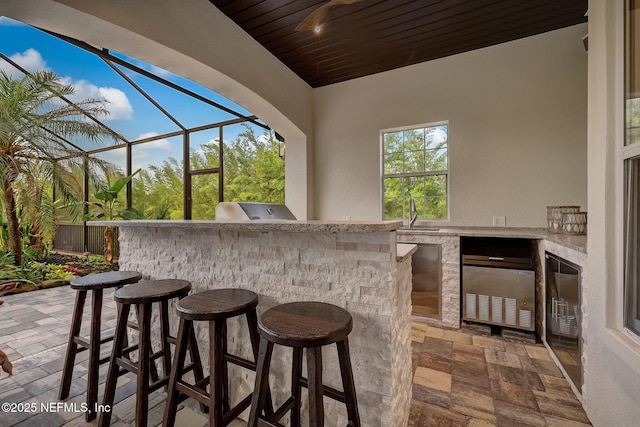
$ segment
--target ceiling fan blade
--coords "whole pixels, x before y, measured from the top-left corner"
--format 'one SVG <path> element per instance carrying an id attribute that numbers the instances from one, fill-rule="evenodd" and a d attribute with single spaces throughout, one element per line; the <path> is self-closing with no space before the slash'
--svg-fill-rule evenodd
<path id="1" fill-rule="evenodd" d="M 364 0 L 329 0 L 329 1 L 321 5 L 302 21 L 295 29 L 297 31 L 317 31 L 322 24 L 333 7 L 340 5 L 346 5 L 356 3 Z"/>

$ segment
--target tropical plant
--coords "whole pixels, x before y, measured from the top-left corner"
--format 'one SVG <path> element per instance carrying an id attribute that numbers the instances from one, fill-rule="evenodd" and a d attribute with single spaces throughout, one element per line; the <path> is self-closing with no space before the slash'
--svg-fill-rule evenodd
<path id="1" fill-rule="evenodd" d="M 112 184 L 108 174 L 105 184 L 99 187 L 97 192 L 94 195 L 96 202 L 89 202 L 89 205 L 98 208 L 98 212 L 88 214 L 84 216 L 83 220 L 86 221 L 96 219 L 104 219 L 110 221 L 114 220 L 118 218 L 125 219 L 134 219 L 140 216 L 134 209 L 126 209 L 118 210 L 120 203 L 118 195 L 141 169 L 139 169 L 129 176 L 116 179 Z M 106 263 L 111 263 L 113 259 L 114 240 L 113 233 L 113 226 L 106 226 L 104 233 L 105 240 L 104 249 L 104 259 Z"/>
<path id="2" fill-rule="evenodd" d="M 0 70 L 0 192 L 2 192 L 8 232 L 8 245 L 13 255 L 15 265 L 22 265 L 22 233 L 18 215 L 19 207 L 17 203 L 16 190 L 17 180 L 22 179 L 29 183 L 35 168 L 45 165 L 57 194 L 64 200 L 72 201 L 77 193 L 78 186 L 72 170 L 82 169 L 88 162 L 108 170 L 106 163 L 94 158 L 90 158 L 82 151 L 66 144 L 69 138 L 81 137 L 93 142 L 119 139 L 118 135 L 108 128 L 86 118 L 90 116 L 97 117 L 108 114 L 104 100 L 90 99 L 71 103 L 67 98 L 75 93 L 73 86 L 64 84 L 52 71 L 41 71 L 19 77 L 14 77 Z"/>

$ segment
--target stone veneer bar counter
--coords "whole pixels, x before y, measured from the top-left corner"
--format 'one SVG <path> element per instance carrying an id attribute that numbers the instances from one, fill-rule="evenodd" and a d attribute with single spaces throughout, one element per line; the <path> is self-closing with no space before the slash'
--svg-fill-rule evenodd
<path id="1" fill-rule="evenodd" d="M 209 289 L 234 287 L 252 290 L 260 295 L 259 314 L 274 305 L 295 301 L 319 301 L 335 304 L 349 311 L 353 317 L 353 330 L 349 338 L 359 409 L 364 426 L 406 426 L 411 400 L 411 255 L 413 251 L 404 246 L 398 254 L 396 231 L 403 224 L 399 221 L 359 222 L 282 221 L 128 221 L 100 222 L 90 224 L 119 226 L 120 235 L 120 269 L 140 271 L 145 279 L 178 278 L 192 281 L 194 292 Z M 290 383 L 290 351 L 275 349 L 270 381 L 276 404 L 281 404 L 288 395 Z M 252 359 L 244 320 L 232 319 L 229 323 L 230 351 Z M 253 389 L 254 372 L 232 367 L 230 373 L 232 388 L 232 402 Z M 342 390 L 335 346 L 323 348 L 324 364 L 324 383 Z M 325 398 L 326 426 L 344 426 L 347 422 L 344 405 Z M 206 328 L 198 328 L 197 332 L 201 352 L 208 353 Z M 177 319 L 173 318 L 172 332 L 177 329 Z M 303 403 L 303 414 L 308 409 L 306 399 Z M 208 356 L 203 353 L 203 361 L 208 361 Z"/>

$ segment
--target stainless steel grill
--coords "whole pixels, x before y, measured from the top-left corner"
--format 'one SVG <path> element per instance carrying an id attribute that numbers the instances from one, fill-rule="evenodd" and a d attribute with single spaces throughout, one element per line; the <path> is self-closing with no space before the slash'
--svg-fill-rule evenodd
<path id="1" fill-rule="evenodd" d="M 221 202 L 216 206 L 215 215 L 216 220 L 238 221 L 239 220 L 296 220 L 296 218 L 288 208 L 283 204 L 260 203 L 246 202 Z"/>

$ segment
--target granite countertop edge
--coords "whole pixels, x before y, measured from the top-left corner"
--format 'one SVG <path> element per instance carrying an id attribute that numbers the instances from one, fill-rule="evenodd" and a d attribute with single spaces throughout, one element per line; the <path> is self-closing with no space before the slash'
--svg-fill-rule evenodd
<path id="1" fill-rule="evenodd" d="M 328 232 L 332 233 L 343 232 L 364 233 L 396 231 L 403 225 L 402 221 L 320 221 L 312 220 L 308 221 L 278 220 L 253 220 L 231 221 L 199 220 L 128 220 L 124 221 L 92 221 L 87 223 L 88 225 L 103 226 L 115 226 L 121 228 L 176 228 L 199 229 L 230 230 L 261 231 L 321 232 Z"/>
<path id="2" fill-rule="evenodd" d="M 587 235 L 579 235 L 557 234 L 549 232 L 546 228 L 506 227 L 457 227 L 427 228 L 427 229 L 418 227 L 410 229 L 405 227 L 398 230 L 398 235 L 424 234 L 432 236 L 466 236 L 489 237 L 505 237 L 516 238 L 543 239 L 580 252 L 586 253 Z"/>

